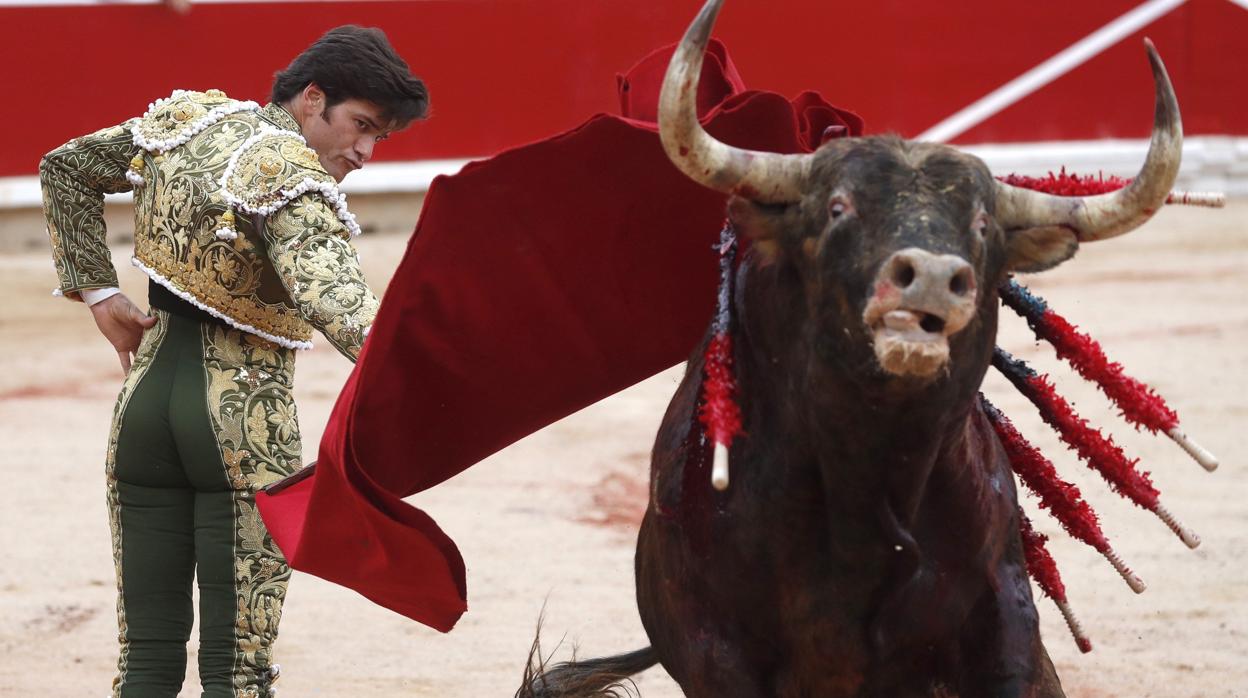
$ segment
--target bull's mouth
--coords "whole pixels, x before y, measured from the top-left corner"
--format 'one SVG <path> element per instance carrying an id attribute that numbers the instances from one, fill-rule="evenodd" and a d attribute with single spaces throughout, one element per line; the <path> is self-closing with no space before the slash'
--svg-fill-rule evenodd
<path id="1" fill-rule="evenodd" d="M 949 346 L 946 334 L 946 321 L 938 316 L 917 310 L 895 309 L 883 314 L 870 325 L 876 357 L 883 370 L 891 375 L 923 378 L 935 375 L 949 361 Z"/>

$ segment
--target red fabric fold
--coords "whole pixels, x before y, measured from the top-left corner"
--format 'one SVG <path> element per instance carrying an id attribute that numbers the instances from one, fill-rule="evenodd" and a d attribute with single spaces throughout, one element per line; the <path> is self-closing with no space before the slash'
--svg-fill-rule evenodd
<path id="1" fill-rule="evenodd" d="M 629 88 L 621 103 L 633 119 L 599 114 L 572 131 L 471 164 L 455 175 L 434 180 L 416 230 L 385 297 L 365 348 L 329 419 L 315 475 L 278 493 L 257 497 L 263 517 L 292 567 L 354 589 L 378 604 L 446 632 L 466 609 L 465 565 L 455 546 L 430 517 L 401 499 L 437 484 L 526 435 L 685 359 L 701 336 L 714 308 L 717 256 L 712 252 L 725 214 L 725 196 L 692 183 L 670 164 L 662 150 L 648 105 L 655 103 L 670 48 L 654 52 L 619 81 Z M 712 135 L 735 146 L 777 152 L 806 152 L 811 145 L 807 123 L 826 123 L 836 115 L 859 136 L 862 120 L 806 92 L 799 107 L 772 92 L 744 92 L 725 49 L 713 46 L 716 91 L 702 122 Z"/>
<path id="2" fill-rule="evenodd" d="M 674 44 L 653 51 L 642 59 L 625 74 L 617 76 L 617 86 L 621 107 L 621 116 L 642 121 L 657 122 L 659 90 L 676 45 Z M 745 86 L 723 43 L 713 37 L 708 43 L 699 80 L 697 99 L 697 112 L 700 119 L 731 96 L 745 91 Z"/>

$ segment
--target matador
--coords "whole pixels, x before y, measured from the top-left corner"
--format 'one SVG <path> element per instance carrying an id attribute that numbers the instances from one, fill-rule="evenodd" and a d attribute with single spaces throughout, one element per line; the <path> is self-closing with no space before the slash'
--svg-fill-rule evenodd
<path id="1" fill-rule="evenodd" d="M 255 491 L 296 471 L 301 465 L 300 434 L 291 390 L 296 350 L 310 348 L 314 328 L 352 362 L 362 347 L 379 302 L 366 283 L 350 238 L 360 230 L 337 184 L 371 157 L 376 143 L 428 113 L 428 93 L 380 30 L 348 26 L 329 31 L 276 76 L 269 105 L 235 100 L 218 90 L 177 92 L 152 104 L 142 116 L 73 140 L 46 155 L 40 166 L 45 212 L 61 296 L 86 303 L 128 372 L 115 407 L 106 458 L 107 501 L 116 571 L 120 651 L 114 698 L 174 697 L 182 687 L 193 617 L 192 582 L 198 582 L 200 622 L 199 672 L 205 698 L 271 696 L 278 669 L 272 655 L 290 570 L 255 509 Z M 143 313 L 118 290 L 102 217 L 104 194 L 133 191 L 135 221 L 133 265 L 149 276 L 149 313 Z"/>

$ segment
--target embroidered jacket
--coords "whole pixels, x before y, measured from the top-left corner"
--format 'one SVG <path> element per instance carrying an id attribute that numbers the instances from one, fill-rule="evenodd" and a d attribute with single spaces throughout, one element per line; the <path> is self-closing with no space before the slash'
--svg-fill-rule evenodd
<path id="1" fill-rule="evenodd" d="M 75 139 L 46 155 L 40 165 L 45 214 L 62 295 L 76 299 L 83 290 L 117 286 L 117 278 L 105 240 L 103 194 L 133 190 L 135 206 L 135 266 L 176 294 L 235 327 L 287 347 L 308 348 L 314 326 L 342 352 L 354 360 L 379 303 L 366 284 L 349 237 L 360 232 L 336 184 L 304 142 L 294 119 L 281 106 L 234 101 L 218 90 L 203 92 L 179 91 L 152 104 L 142 117 Z"/>

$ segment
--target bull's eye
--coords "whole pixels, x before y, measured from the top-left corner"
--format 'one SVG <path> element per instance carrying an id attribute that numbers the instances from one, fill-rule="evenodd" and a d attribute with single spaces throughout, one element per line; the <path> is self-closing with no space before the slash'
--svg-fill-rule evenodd
<path id="1" fill-rule="evenodd" d="M 987 213 L 981 208 L 977 213 L 972 223 L 971 228 L 972 232 L 976 234 L 981 239 L 984 237 L 989 221 Z"/>
<path id="2" fill-rule="evenodd" d="M 828 207 L 829 215 L 832 221 L 836 221 L 852 211 L 850 203 L 844 196 L 834 196 L 829 202 Z"/>

